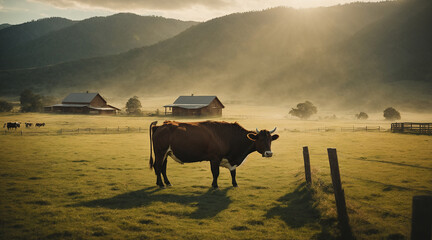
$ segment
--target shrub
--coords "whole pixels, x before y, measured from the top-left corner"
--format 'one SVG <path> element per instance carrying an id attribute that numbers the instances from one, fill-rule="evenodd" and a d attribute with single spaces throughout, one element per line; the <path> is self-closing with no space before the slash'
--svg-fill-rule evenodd
<path id="1" fill-rule="evenodd" d="M 384 116 L 386 120 L 399 120 L 401 119 L 401 115 L 400 114 L 397 110 L 392 107 L 390 107 L 384 110 L 384 112 L 383 116 Z"/>
<path id="2" fill-rule="evenodd" d="M 360 112 L 360 113 L 355 115 L 356 118 L 360 120 L 364 120 L 368 119 L 368 114 L 364 112 Z"/>
<path id="3" fill-rule="evenodd" d="M 140 115 L 142 113 L 141 110 L 142 105 L 137 96 L 134 96 L 127 101 L 126 106 L 126 111 L 128 114 L 135 115 Z"/>
<path id="4" fill-rule="evenodd" d="M 294 116 L 298 117 L 302 119 L 307 119 L 312 115 L 317 113 L 317 109 L 311 102 L 307 101 L 306 102 L 297 104 L 297 108 L 294 108 L 288 113 Z"/>
<path id="5" fill-rule="evenodd" d="M 24 112 L 38 112 L 42 111 L 43 107 L 42 101 L 42 97 L 40 95 L 34 94 L 31 90 L 27 89 L 20 94 L 21 111 Z"/>
<path id="6" fill-rule="evenodd" d="M 0 100 L 0 112 L 9 112 L 13 109 L 13 105 L 10 103 L 6 101 L 2 100 Z"/>

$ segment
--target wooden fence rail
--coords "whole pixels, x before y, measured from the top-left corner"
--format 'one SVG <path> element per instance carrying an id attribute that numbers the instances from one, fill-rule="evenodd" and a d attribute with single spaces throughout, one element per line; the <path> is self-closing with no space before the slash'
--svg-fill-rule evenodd
<path id="1" fill-rule="evenodd" d="M 373 132 L 371 131 L 376 131 L 380 132 L 381 131 L 386 131 L 380 126 L 370 126 L 360 127 L 356 127 L 352 126 L 354 127 L 343 127 L 341 128 L 341 132 L 351 132 L 364 131 L 368 131 Z"/>
<path id="2" fill-rule="evenodd" d="M 423 134 L 427 134 L 431 135 L 432 133 L 432 123 L 419 123 L 407 122 L 403 122 L 401 123 L 392 123 L 391 126 L 391 132 L 398 133 L 408 133 Z"/>

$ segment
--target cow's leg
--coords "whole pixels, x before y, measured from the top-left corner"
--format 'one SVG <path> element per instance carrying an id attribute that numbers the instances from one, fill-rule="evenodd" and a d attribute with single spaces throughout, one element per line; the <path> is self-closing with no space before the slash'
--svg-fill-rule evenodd
<path id="1" fill-rule="evenodd" d="M 213 177 L 212 187 L 215 189 L 217 189 L 218 188 L 217 179 L 219 175 L 219 169 L 220 161 L 210 161 L 211 167 L 211 169 Z"/>
<path id="2" fill-rule="evenodd" d="M 156 186 L 157 184 L 160 188 L 164 188 L 165 186 L 162 181 L 161 173 L 162 173 L 163 166 L 163 162 L 164 154 L 155 151 L 155 161 L 153 166 L 155 171 L 156 177 L 157 175 L 157 179 Z"/>
<path id="3" fill-rule="evenodd" d="M 234 187 L 238 187 L 238 185 L 236 181 L 236 169 L 230 171 L 232 179 L 232 184 Z"/>
<path id="4" fill-rule="evenodd" d="M 166 171 L 167 169 L 167 157 L 166 157 L 163 162 L 162 169 L 162 174 L 164 179 L 164 183 L 168 186 L 172 186 L 167 177 Z"/>

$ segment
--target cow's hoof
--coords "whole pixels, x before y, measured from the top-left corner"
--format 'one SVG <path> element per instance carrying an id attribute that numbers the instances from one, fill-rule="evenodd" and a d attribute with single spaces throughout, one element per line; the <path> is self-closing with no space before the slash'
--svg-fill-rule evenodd
<path id="1" fill-rule="evenodd" d="M 163 189 L 166 188 L 165 185 L 159 185 L 158 184 L 159 188 Z"/>
<path id="2" fill-rule="evenodd" d="M 165 185 L 168 187 L 171 187 L 173 185 L 169 183 Z"/>
<path id="3" fill-rule="evenodd" d="M 233 187 L 238 187 L 238 185 L 236 184 L 234 185 L 233 183 Z"/>

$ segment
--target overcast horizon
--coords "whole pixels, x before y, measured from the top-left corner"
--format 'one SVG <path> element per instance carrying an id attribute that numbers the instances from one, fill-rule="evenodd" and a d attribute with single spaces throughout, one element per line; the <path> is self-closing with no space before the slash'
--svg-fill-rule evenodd
<path id="1" fill-rule="evenodd" d="M 151 0 L 144 1 L 140 0 L 127 0 L 123 1 L 113 0 L 14 0 L 0 0 L 0 25 L 5 23 L 14 25 L 44 18 L 55 17 L 61 17 L 73 20 L 81 20 L 97 16 L 107 16 L 119 13 L 126 12 L 146 16 L 159 16 L 187 21 L 206 21 L 215 18 L 238 12 L 254 11 L 282 6 L 297 8 L 305 8 L 325 6 L 330 6 L 355 2 L 378 2 L 378 0 L 362 0 L 358 1 L 350 0 L 311 0 L 306 2 L 301 0 L 251 0 L 247 1 L 241 0 Z"/>

